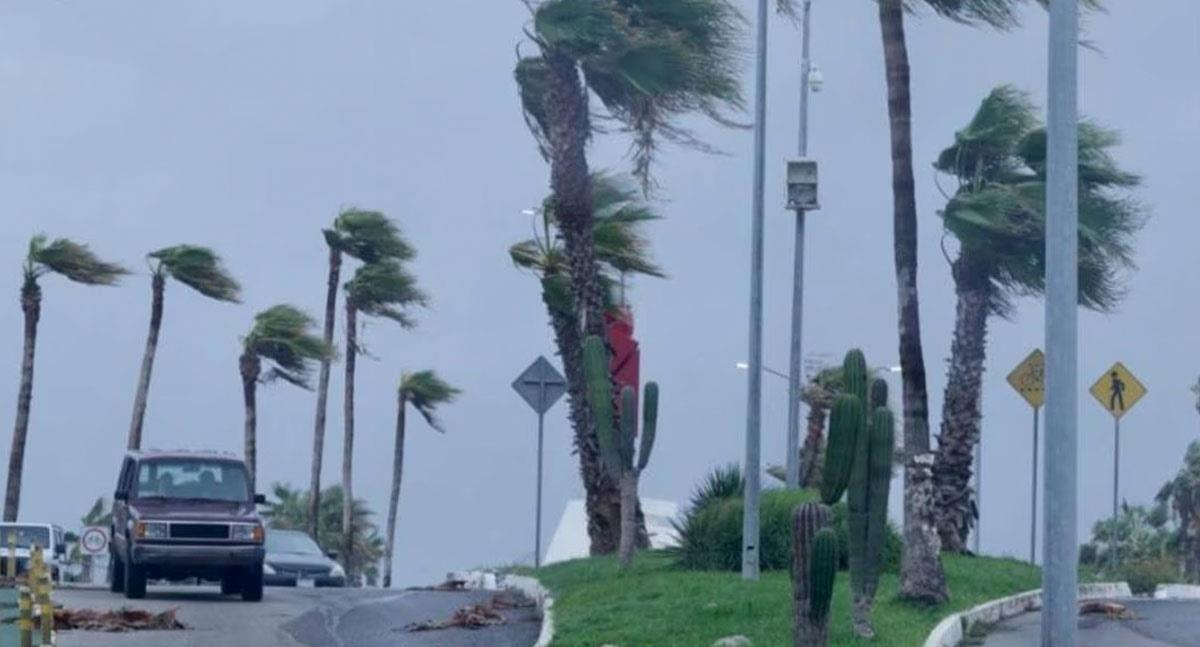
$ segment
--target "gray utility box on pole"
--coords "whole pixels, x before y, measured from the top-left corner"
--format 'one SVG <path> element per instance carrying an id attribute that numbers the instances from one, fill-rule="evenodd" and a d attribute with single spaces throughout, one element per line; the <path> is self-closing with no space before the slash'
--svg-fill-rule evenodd
<path id="1" fill-rule="evenodd" d="M 787 209 L 795 211 L 811 211 L 820 209 L 818 198 L 818 168 L 816 160 L 806 159 L 788 161 L 787 168 Z"/>

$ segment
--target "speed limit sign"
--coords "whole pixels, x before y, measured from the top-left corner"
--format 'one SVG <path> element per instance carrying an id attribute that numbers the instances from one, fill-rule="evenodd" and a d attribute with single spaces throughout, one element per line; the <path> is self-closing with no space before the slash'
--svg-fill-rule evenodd
<path id="1" fill-rule="evenodd" d="M 99 527 L 86 527 L 80 535 L 80 546 L 83 551 L 90 555 L 98 555 L 104 553 L 107 549 L 109 540 L 107 528 Z"/>

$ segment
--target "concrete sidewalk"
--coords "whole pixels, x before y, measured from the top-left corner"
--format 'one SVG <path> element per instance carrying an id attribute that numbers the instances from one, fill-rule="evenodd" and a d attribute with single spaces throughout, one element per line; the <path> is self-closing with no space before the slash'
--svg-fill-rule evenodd
<path id="1" fill-rule="evenodd" d="M 1135 614 L 1135 618 L 1126 620 L 1111 620 L 1101 616 L 1085 616 L 1080 618 L 1079 644 L 1088 647 L 1200 647 L 1200 600 L 1162 600 L 1136 599 L 1120 601 Z M 1040 645 L 1040 613 L 1036 612 L 1015 617 L 996 626 L 982 644 L 986 647 L 1027 647 Z"/>

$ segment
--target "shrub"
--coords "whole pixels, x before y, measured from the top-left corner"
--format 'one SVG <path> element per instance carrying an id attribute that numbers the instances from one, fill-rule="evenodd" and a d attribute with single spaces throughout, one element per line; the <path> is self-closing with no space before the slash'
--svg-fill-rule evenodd
<path id="1" fill-rule="evenodd" d="M 1161 556 L 1129 560 L 1121 564 L 1118 570 L 1121 579 L 1129 583 L 1132 593 L 1142 595 L 1148 595 L 1153 593 L 1158 584 L 1176 582 L 1180 580 L 1176 561 L 1170 557 Z"/>
<path id="2" fill-rule="evenodd" d="M 743 500 L 739 494 L 719 498 L 706 498 L 703 505 L 692 507 L 681 521 L 674 524 L 681 543 L 675 551 L 677 563 L 682 567 L 695 570 L 740 570 L 742 562 L 742 548 Z M 787 570 L 791 564 L 792 511 L 798 504 L 820 500 L 816 490 L 768 489 L 763 491 L 760 500 L 760 567 L 765 570 Z M 845 503 L 839 503 L 832 507 L 832 524 L 839 544 L 839 568 L 845 570 L 848 566 L 848 529 Z M 894 528 L 889 523 L 883 555 L 883 572 L 896 572 L 899 567 L 902 542 Z M 721 471 L 729 483 L 727 468 Z M 705 483 L 712 483 L 713 475 Z"/>

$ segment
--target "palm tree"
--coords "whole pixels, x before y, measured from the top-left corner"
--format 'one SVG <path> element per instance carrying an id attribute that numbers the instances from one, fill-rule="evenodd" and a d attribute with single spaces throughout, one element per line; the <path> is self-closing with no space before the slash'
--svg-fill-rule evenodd
<path id="1" fill-rule="evenodd" d="M 409 260 L 416 252 L 400 235 L 395 225 L 380 212 L 353 208 L 341 211 L 331 227 L 322 231 L 329 250 L 329 264 L 324 318 L 323 341 L 332 350 L 335 328 L 337 298 L 343 254 L 368 262 L 384 259 Z M 316 536 L 318 532 L 320 496 L 320 481 L 322 469 L 328 393 L 332 354 L 321 361 L 318 377 L 316 411 L 314 425 L 313 447 L 308 504 L 309 518 L 307 529 L 310 535 Z"/>
<path id="2" fill-rule="evenodd" d="M 929 493 L 916 486 L 928 482 L 929 476 L 925 470 L 930 446 L 927 385 L 921 341 L 917 283 L 917 210 L 912 155 L 912 123 L 909 62 L 904 23 L 904 13 L 923 4 L 939 15 L 960 23 L 1010 29 L 1018 25 L 1018 10 L 1025 0 L 877 0 L 882 36 L 891 138 L 894 251 L 899 310 L 898 333 L 903 386 L 904 442 L 908 458 L 924 457 L 917 463 L 907 461 L 905 472 L 904 552 L 901 569 L 901 598 L 938 604 L 948 598 L 944 575 L 938 557 Z M 1100 0 L 1082 0 L 1086 5 L 1097 6 Z"/>
<path id="3" fill-rule="evenodd" d="M 23 474 L 23 465 L 30 415 L 37 330 L 41 309 L 42 294 L 39 279 L 48 274 L 59 274 L 72 281 L 86 285 L 115 285 L 128 271 L 119 265 L 100 260 L 87 246 L 67 239 L 49 240 L 45 235 L 36 235 L 31 239 L 23 269 L 23 282 L 21 292 L 21 305 L 24 316 L 24 340 L 19 388 L 4 507 L 4 521 L 12 522 L 17 520 Z"/>
<path id="4" fill-rule="evenodd" d="M 551 196 L 544 202 L 540 232 L 533 238 L 517 243 L 509 249 L 514 265 L 530 271 L 539 279 L 559 354 L 562 358 L 568 386 L 568 401 L 576 451 L 582 456 L 592 447 L 590 432 L 593 428 L 592 412 L 586 401 L 586 383 L 582 361 L 582 326 L 570 294 L 570 282 L 562 237 Z M 660 218 L 640 197 L 637 190 L 623 179 L 597 172 L 592 178 L 594 207 L 593 234 L 601 280 L 605 287 L 605 307 L 612 307 L 615 285 L 623 292 L 628 274 L 664 277 L 664 272 L 652 261 L 648 242 L 640 232 L 641 224 Z M 596 538 L 618 540 L 599 524 L 619 518 L 619 499 L 605 498 L 603 487 L 586 488 L 587 510 L 606 510 L 604 514 L 589 514 L 589 536 L 593 539 L 592 552 L 601 553 L 613 550 Z M 599 463 L 581 460 L 581 473 L 586 484 L 607 476 L 590 471 L 601 467 Z M 616 504 L 616 508 L 608 511 L 606 506 Z"/>
<path id="5" fill-rule="evenodd" d="M 342 463 L 342 489 L 345 502 L 341 526 L 344 530 L 343 547 L 347 564 L 355 564 L 354 541 L 349 515 L 352 507 L 352 479 L 354 435 L 354 401 L 356 358 L 361 349 L 357 338 L 358 314 L 390 319 L 404 328 L 410 328 L 416 325 L 409 312 L 412 307 L 425 305 L 427 298 L 416 285 L 416 280 L 398 261 L 390 259 L 366 264 L 357 270 L 352 280 L 346 284 L 346 339 L 344 415 L 344 437 Z M 351 577 L 357 576 L 357 571 L 348 571 Z"/>
<path id="6" fill-rule="evenodd" d="M 222 265 L 220 257 L 208 248 L 189 245 L 180 245 L 163 249 L 147 254 L 152 264 L 152 302 L 150 326 L 137 386 L 128 442 L 128 449 L 141 449 L 144 420 L 152 371 L 162 322 L 166 278 L 171 277 L 195 290 L 205 296 L 216 300 L 236 303 L 240 301 L 240 286 Z"/>
<path id="7" fill-rule="evenodd" d="M 555 215 L 562 237 L 567 280 L 556 288 L 570 304 L 581 324 L 579 341 L 564 349 L 564 363 L 581 363 L 583 335 L 604 336 L 605 287 L 601 277 L 594 234 L 594 191 L 585 150 L 594 130 L 589 96 L 594 95 L 610 118 L 632 136 L 633 169 L 646 191 L 652 186 L 651 166 L 661 140 L 705 148 L 679 121 L 684 115 L 700 113 L 727 125 L 723 110 L 743 107 L 737 70 L 741 16 L 728 0 L 691 0 L 685 3 L 644 0 L 597 2 L 590 0 L 524 0 L 533 20 L 526 33 L 539 52 L 519 59 L 515 72 L 525 119 L 544 158 L 549 162 Z M 575 428 L 583 443 L 578 452 L 587 498 L 592 553 L 615 552 L 619 536 L 619 490 L 599 466 L 594 427 Z"/>
<path id="8" fill-rule="evenodd" d="M 283 304 L 274 306 L 256 315 L 253 329 L 243 340 L 243 350 L 239 359 L 239 371 L 241 376 L 245 410 L 244 455 L 249 471 L 251 490 L 255 488 L 257 465 L 257 411 L 256 398 L 258 384 L 280 379 L 307 390 L 312 363 L 321 361 L 330 354 L 329 347 L 314 333 L 315 322 L 309 315 L 294 306 Z M 264 375 L 262 368 L 263 359 L 272 364 Z"/>
<path id="9" fill-rule="evenodd" d="M 321 491 L 321 499 L 319 509 L 321 533 L 313 538 L 322 549 L 341 562 L 347 572 L 361 572 L 368 584 L 373 584 L 378 576 L 378 563 L 383 552 L 383 540 L 379 535 L 377 527 L 370 521 L 374 514 L 363 499 L 355 499 L 351 509 L 351 533 L 354 538 L 355 566 L 351 567 L 337 550 L 342 544 L 342 531 L 344 496 L 340 485 L 333 485 Z M 307 491 L 277 483 L 273 487 L 274 501 L 269 501 L 262 515 L 267 519 L 270 528 L 292 530 L 305 530 L 308 524 Z"/>
<path id="10" fill-rule="evenodd" d="M 982 377 L 986 355 L 987 322 L 990 316 L 1011 317 L 1015 297 L 1040 295 L 1044 292 L 1045 254 L 1046 134 L 1027 95 L 1009 86 L 998 87 L 987 96 L 969 125 L 955 134 L 955 143 L 940 154 L 934 168 L 957 179 L 958 188 L 941 214 L 947 233 L 958 241 L 958 255 L 950 261 L 957 294 L 956 322 L 944 400 L 942 425 L 933 472 L 936 493 L 938 529 L 943 550 L 963 553 L 977 510 L 971 485 L 972 459 L 980 432 Z M 1123 297 L 1122 274 L 1132 268 L 1132 239 L 1145 220 L 1142 206 L 1124 193 L 1139 185 L 1141 179 L 1119 168 L 1108 151 L 1119 142 L 1116 134 L 1086 122 L 1080 126 L 1080 241 L 1079 262 L 1080 306 L 1110 313 Z"/>
<path id="11" fill-rule="evenodd" d="M 436 432 L 445 432 L 435 414 L 439 406 L 453 401 L 462 392 L 445 382 L 431 370 L 403 374 L 398 392 L 398 404 L 392 484 L 388 515 L 382 584 L 383 588 L 391 588 L 396 519 L 401 486 L 406 426 L 406 409 L 410 404 Z"/>
<path id="12" fill-rule="evenodd" d="M 1178 548 L 1180 563 L 1180 570 L 1187 582 L 1200 583 L 1200 441 L 1192 441 L 1186 452 L 1183 466 L 1174 478 L 1162 487 L 1156 497 L 1157 502 L 1162 505 L 1171 505 L 1178 517 Z"/>

